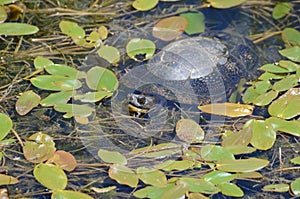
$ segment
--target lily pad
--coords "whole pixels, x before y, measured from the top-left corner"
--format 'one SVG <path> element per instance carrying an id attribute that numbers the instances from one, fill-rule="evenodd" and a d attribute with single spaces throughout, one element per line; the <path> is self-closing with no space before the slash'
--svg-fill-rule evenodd
<path id="1" fill-rule="evenodd" d="M 232 181 L 233 180 L 237 177 L 237 174 L 233 174 L 221 171 L 214 170 L 216 171 L 212 171 L 208 173 L 201 177 L 203 179 L 216 185 L 219 184 L 220 184 Z"/>
<path id="2" fill-rule="evenodd" d="M 118 49 L 112 46 L 110 46 L 102 45 L 99 50 L 97 50 L 98 55 L 106 60 L 110 63 L 114 65 L 117 65 L 118 61 L 119 63 L 120 57 L 120 53 Z"/>
<path id="3" fill-rule="evenodd" d="M 223 194 L 227 196 L 239 197 L 243 197 L 244 196 L 244 192 L 236 185 L 232 183 L 224 183 L 220 184 L 216 187 L 220 188 L 220 189 L 222 193 Z"/>
<path id="4" fill-rule="evenodd" d="M 197 178 L 193 178 L 183 177 L 178 180 L 177 184 L 182 184 L 189 188 L 187 189 L 192 192 L 199 192 L 207 194 L 211 194 L 219 192 L 219 189 L 212 183 L 203 179 Z"/>
<path id="5" fill-rule="evenodd" d="M 98 29 L 98 33 L 100 34 L 100 38 L 101 40 L 105 40 L 107 38 L 108 34 L 109 33 L 107 28 L 106 27 L 102 25 L 102 27 L 101 25 Z"/>
<path id="6" fill-rule="evenodd" d="M 276 98 L 277 98 L 277 97 L 279 93 L 280 92 L 272 90 L 268 92 L 260 95 L 258 96 L 257 97 L 253 102 L 253 104 L 257 105 L 258 106 L 265 106 L 269 104 Z"/>
<path id="7" fill-rule="evenodd" d="M 52 75 L 41 75 L 36 77 L 35 77 L 30 80 L 31 82 L 34 86 L 44 90 L 60 91 L 64 91 L 73 90 L 80 88 L 82 85 L 80 81 L 76 79 L 67 77 Z"/>
<path id="8" fill-rule="evenodd" d="M 105 98 L 109 97 L 114 93 L 106 91 L 100 91 L 102 90 L 95 92 L 88 92 L 81 95 L 75 95 L 74 98 L 76 100 L 80 100 L 82 102 L 96 102 L 100 101 Z"/>
<path id="9" fill-rule="evenodd" d="M 39 95 L 35 93 L 31 90 L 29 91 L 27 91 L 22 94 L 17 101 L 15 106 L 16 110 L 19 115 L 25 115 L 31 111 L 31 110 L 39 105 L 41 99 Z"/>
<path id="10" fill-rule="evenodd" d="M 158 4 L 159 0 L 135 0 L 132 5 L 134 8 L 140 11 L 144 11 L 151 10 L 153 8 Z"/>
<path id="11" fill-rule="evenodd" d="M 67 190 L 57 190 L 55 191 L 54 191 L 51 197 L 51 198 L 56 199 L 92 199 L 94 198 L 86 194 L 80 192 Z"/>
<path id="12" fill-rule="evenodd" d="M 181 35 L 186 28 L 187 26 L 187 21 L 184 17 L 178 16 L 174 16 L 172 17 L 166 18 L 159 21 L 153 28 L 152 32 L 153 36 L 164 41 L 170 41 L 177 38 L 177 37 Z"/>
<path id="13" fill-rule="evenodd" d="M 15 23 L 8 22 L 0 24 L 0 35 L 17 36 L 24 35 L 28 35 L 33 34 L 39 31 L 39 28 L 35 26 L 27 24 L 19 23 Z"/>
<path id="14" fill-rule="evenodd" d="M 114 73 L 111 71 L 107 69 L 100 67 L 96 66 L 92 68 L 87 72 L 87 83 L 88 87 L 94 90 L 112 91 L 110 92 L 112 92 L 118 88 L 118 81 Z"/>
<path id="15" fill-rule="evenodd" d="M 6 137 L 8 133 L 9 133 L 12 128 L 13 124 L 12 119 L 11 121 L 10 117 L 3 113 L 0 113 L 0 140 L 1 140 L 5 137 Z"/>
<path id="16" fill-rule="evenodd" d="M 60 76 L 71 77 L 69 78 L 78 79 L 83 78 L 85 77 L 85 73 L 78 70 L 72 67 L 61 64 L 53 64 L 45 66 L 45 70 L 50 74 Z"/>
<path id="17" fill-rule="evenodd" d="M 265 167 L 269 164 L 269 161 L 267 160 L 256 158 L 250 158 L 248 159 L 230 160 L 222 160 L 217 162 L 217 169 L 221 171 L 232 172 L 250 172 L 254 171 L 259 170 Z"/>
<path id="18" fill-rule="evenodd" d="M 89 105 L 81 104 L 56 104 L 54 107 L 55 110 L 59 112 L 64 112 L 68 114 L 64 115 L 65 118 L 69 118 L 75 116 L 83 117 L 87 117 L 91 115 L 94 110 L 94 109 L 88 106 Z"/>
<path id="19" fill-rule="evenodd" d="M 285 192 L 289 191 L 289 184 L 274 184 L 270 185 L 267 185 L 262 188 L 263 191 L 276 192 Z"/>
<path id="20" fill-rule="evenodd" d="M 165 173 L 161 171 L 153 169 L 149 169 L 144 167 L 140 167 L 136 169 L 138 170 L 136 171 L 139 178 L 141 180 L 146 184 L 148 184 L 157 187 L 165 187 L 167 184 L 167 179 Z"/>
<path id="21" fill-rule="evenodd" d="M 48 161 L 50 163 L 52 162 L 60 168 L 67 171 L 72 171 L 76 168 L 77 164 L 77 162 L 75 158 L 71 153 L 61 150 L 57 150 L 53 155 Z"/>
<path id="22" fill-rule="evenodd" d="M 282 119 L 274 117 L 271 117 L 266 120 L 266 122 L 271 125 L 272 125 L 273 129 L 279 131 L 292 135 L 300 137 L 300 120 L 295 120 L 289 121 Z"/>
<path id="23" fill-rule="evenodd" d="M 136 187 L 138 184 L 138 178 L 136 174 L 132 170 L 127 167 L 122 165 L 114 164 L 115 165 L 111 165 L 109 171 L 109 177 L 117 181 L 118 183 L 130 186 L 131 187 Z"/>
<path id="24" fill-rule="evenodd" d="M 293 193 L 294 194 L 297 196 L 299 196 L 300 194 L 300 178 L 295 179 L 293 182 L 292 182 L 290 186 L 291 188 L 291 190 Z"/>
<path id="25" fill-rule="evenodd" d="M 242 104 L 228 103 L 220 103 L 218 104 L 209 104 L 201 106 L 198 106 L 198 108 L 202 111 L 207 113 L 221 115 L 231 117 L 239 117 L 244 116 L 251 115 L 253 110 L 253 106 L 249 105 Z"/>
<path id="26" fill-rule="evenodd" d="M 16 178 L 8 175 L 0 174 L 0 186 L 4 185 L 15 184 L 19 182 L 20 181 Z"/>
<path id="27" fill-rule="evenodd" d="M 294 62 L 287 60 L 280 60 L 279 63 L 280 66 L 285 68 L 290 72 L 296 72 L 300 67 L 300 65 L 295 63 L 296 62 Z M 300 39 L 300 34 L 299 37 Z M 300 44 L 300 41 L 299 42 Z"/>
<path id="28" fill-rule="evenodd" d="M 47 188 L 51 190 L 58 190 L 62 189 L 62 190 L 66 188 L 68 180 L 66 175 L 62 169 L 52 164 L 47 164 L 41 163 L 37 165 L 36 165 L 33 172 L 34 176 L 39 183 L 40 183 Z"/>
<path id="29" fill-rule="evenodd" d="M 184 31 L 189 35 L 196 34 L 204 32 L 205 28 L 205 21 L 204 23 L 205 18 L 204 14 L 201 12 L 190 12 L 188 13 L 180 14 L 180 16 L 185 18 L 186 19 L 188 24 L 185 30 Z"/>
<path id="30" fill-rule="evenodd" d="M 294 87 L 297 85 L 298 85 L 298 79 L 296 75 L 294 74 L 292 75 L 290 75 L 286 77 L 279 81 L 275 82 L 272 88 L 276 91 L 284 91 Z"/>
<path id="31" fill-rule="evenodd" d="M 63 33 L 71 37 L 73 37 L 84 38 L 85 36 L 85 32 L 80 26 L 79 27 L 77 23 L 69 21 L 61 21 L 59 25 L 60 28 Z"/>
<path id="32" fill-rule="evenodd" d="M 300 32 L 297 30 L 293 28 L 285 28 L 282 33 L 282 38 L 285 43 L 292 45 L 298 45 L 299 47 L 300 43 Z M 289 3 L 285 3 L 283 4 L 287 4 Z"/>
<path id="33" fill-rule="evenodd" d="M 162 198 L 162 195 L 167 191 L 174 187 L 176 185 L 173 183 L 169 183 L 171 184 L 168 184 L 164 187 L 163 188 L 159 187 L 148 186 L 144 188 L 140 189 L 137 191 L 135 191 L 133 195 L 138 198 L 143 198 L 158 199 Z"/>
<path id="34" fill-rule="evenodd" d="M 133 38 L 127 43 L 126 47 L 126 51 L 129 57 L 135 60 L 136 61 L 142 61 L 149 60 L 154 55 L 156 47 L 154 43 L 151 40 L 138 38 Z M 141 55 L 144 57 L 142 59 L 138 58 L 140 54 Z"/>
<path id="35" fill-rule="evenodd" d="M 34 61 L 34 65 L 36 69 L 44 68 L 46 66 L 55 64 L 52 62 L 52 61 L 46 58 L 39 56 L 35 58 Z"/>
<path id="36" fill-rule="evenodd" d="M 281 2 L 277 4 L 276 5 L 273 10 L 272 15 L 273 18 L 275 19 L 279 19 L 285 16 L 290 12 L 291 8 L 291 4 L 287 2 Z"/>
<path id="37" fill-rule="evenodd" d="M 126 165 L 127 164 L 127 160 L 126 157 L 119 153 L 120 152 L 114 151 L 108 151 L 103 149 L 99 149 L 98 151 L 98 155 L 104 162 L 109 163 L 117 163 L 122 165 Z"/>
<path id="38" fill-rule="evenodd" d="M 300 164 L 300 156 L 296 157 L 290 160 L 290 162 L 294 163 L 295 164 Z"/>
<path id="39" fill-rule="evenodd" d="M 281 50 L 279 52 L 281 55 L 286 57 L 291 60 L 296 62 L 300 62 L 300 48 L 299 46 L 295 46 L 293 47 Z"/>
<path id="40" fill-rule="evenodd" d="M 60 92 L 52 93 L 42 100 L 40 103 L 43 106 L 53 106 L 59 104 L 66 104 L 72 96 L 73 95 L 73 91 L 62 91 Z"/>
<path id="41" fill-rule="evenodd" d="M 208 161 L 212 161 L 229 160 L 233 160 L 235 159 L 232 153 L 228 152 L 225 148 L 220 146 L 208 144 L 201 148 L 201 156 L 204 160 Z"/>
<path id="42" fill-rule="evenodd" d="M 178 137 L 182 140 L 189 143 L 198 143 L 204 140 L 204 132 L 200 125 L 193 120 L 189 119 L 181 119 L 177 122 L 176 126 L 176 130 L 175 130 Z"/>
<path id="43" fill-rule="evenodd" d="M 267 72 L 276 73 L 286 73 L 290 72 L 285 68 L 280 66 L 281 65 L 270 64 L 266 64 L 262 66 L 261 65 L 260 70 L 262 70 Z"/>
<path id="44" fill-rule="evenodd" d="M 245 0 L 225 0 L 227 1 L 221 0 L 208 0 L 209 4 L 210 3 L 212 7 L 217 8 L 221 8 L 221 9 L 233 7 L 237 6 L 247 1 Z"/>

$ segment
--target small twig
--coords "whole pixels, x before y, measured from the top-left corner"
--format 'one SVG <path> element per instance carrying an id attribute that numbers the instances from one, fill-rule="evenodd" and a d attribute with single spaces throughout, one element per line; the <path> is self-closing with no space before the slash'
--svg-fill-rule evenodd
<path id="1" fill-rule="evenodd" d="M 21 146 L 24 147 L 24 145 L 22 141 L 17 132 L 13 129 L 11 131 L 13 132 L 15 136 L 18 140 Z"/>

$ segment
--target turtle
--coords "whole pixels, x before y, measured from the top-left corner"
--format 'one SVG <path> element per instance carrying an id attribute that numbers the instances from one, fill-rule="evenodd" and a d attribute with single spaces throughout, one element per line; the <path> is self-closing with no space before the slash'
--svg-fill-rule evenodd
<path id="1" fill-rule="evenodd" d="M 129 112 L 119 103 L 127 100 L 128 105 L 136 107 L 140 110 L 147 105 L 145 112 L 149 111 L 152 118 L 150 122 L 161 122 L 168 117 L 166 105 L 169 102 L 174 102 L 178 104 L 183 111 L 187 105 L 197 105 L 201 104 L 225 102 L 230 94 L 232 93 L 241 79 L 244 78 L 248 80 L 252 77 L 256 75 L 257 67 L 261 65 L 260 51 L 251 40 L 242 35 L 235 33 L 223 31 L 210 31 L 197 36 L 179 39 L 168 44 L 158 51 L 148 63 L 143 63 L 133 68 L 119 80 L 120 85 L 118 93 L 112 100 L 112 106 L 115 114 Z M 127 119 L 120 122 L 126 126 L 130 124 L 130 120 Z M 148 129 L 153 129 L 153 125 L 157 125 L 160 129 L 162 125 L 158 125 L 155 123 L 152 125 L 147 125 Z M 138 131 L 146 130 L 143 126 Z"/>

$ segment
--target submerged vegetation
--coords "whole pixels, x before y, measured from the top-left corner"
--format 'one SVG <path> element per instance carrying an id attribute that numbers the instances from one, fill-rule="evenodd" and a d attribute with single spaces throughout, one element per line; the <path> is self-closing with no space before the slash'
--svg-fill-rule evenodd
<path id="1" fill-rule="evenodd" d="M 22 1 L 0 0 L 0 164 L 0 198 L 64 198 L 68 199 L 111 198 L 188 198 L 249 197 L 300 197 L 300 143 L 300 87 L 300 62 L 299 1 L 214 0 L 185 2 L 173 0 L 97 1 Z M 119 78 L 138 64 L 149 61 L 159 49 L 161 43 L 171 42 L 181 37 L 198 35 L 206 31 L 227 28 L 242 32 L 261 48 L 266 62 L 257 69 L 261 72 L 257 78 L 240 85 L 228 103 L 200 105 L 193 104 L 203 116 L 200 125 L 183 112 L 175 125 L 160 129 L 159 134 L 135 135 L 126 132 L 139 128 L 144 129 L 143 125 L 153 118 L 142 118 L 117 114 L 110 106 L 114 97 L 119 93 Z M 169 120 L 162 111 L 153 117 L 166 124 Z M 206 115 L 216 115 L 221 117 L 221 124 L 207 119 Z M 118 118 L 124 118 L 133 122 L 119 125 Z M 137 108 L 138 115 L 147 115 L 147 111 Z M 224 27 L 223 21 L 217 22 L 224 16 L 229 23 Z M 177 114 L 168 110 L 168 116 Z M 120 108 L 128 110 L 128 106 Z"/>

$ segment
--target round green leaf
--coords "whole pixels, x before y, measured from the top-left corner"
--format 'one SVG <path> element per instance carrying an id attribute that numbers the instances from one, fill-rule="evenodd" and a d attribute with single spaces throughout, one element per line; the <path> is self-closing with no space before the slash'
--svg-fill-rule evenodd
<path id="1" fill-rule="evenodd" d="M 67 103 L 72 96 L 73 95 L 73 91 L 62 91 L 60 92 L 52 93 L 42 100 L 40 103 L 43 106 L 53 106 L 57 104 L 63 104 Z"/>
<path id="2" fill-rule="evenodd" d="M 275 6 L 273 11 L 272 13 L 272 17 L 275 19 L 279 19 L 283 17 L 289 13 L 291 8 L 291 4 L 287 2 L 282 2 L 280 3 L 279 3 Z"/>
<path id="3" fill-rule="evenodd" d="M 282 38 L 285 43 L 293 45 L 298 45 L 299 47 L 300 43 L 300 32 L 293 28 L 285 28 L 282 33 Z"/>
<path id="4" fill-rule="evenodd" d="M 59 25 L 60 28 L 63 33 L 71 37 L 73 37 L 84 38 L 85 36 L 85 32 L 80 26 L 79 27 L 77 23 L 68 21 L 61 21 Z"/>
<path id="5" fill-rule="evenodd" d="M 225 8 L 229 8 L 232 7 L 237 6 L 247 1 L 245 0 L 225 0 L 227 1 L 221 0 L 208 0 L 208 2 L 210 2 L 212 6 L 212 7 L 217 8 L 221 8 L 221 9 Z"/>
<path id="6" fill-rule="evenodd" d="M 37 107 L 40 102 L 41 99 L 39 95 L 35 93 L 31 90 L 29 91 L 27 91 L 22 94 L 17 101 L 15 106 L 16 110 L 19 115 L 25 115 L 29 112 L 34 108 Z"/>
<path id="7" fill-rule="evenodd" d="M 126 51 L 129 57 L 137 61 L 141 61 L 148 60 L 154 55 L 156 47 L 154 43 L 150 40 L 138 38 L 133 38 L 127 43 L 126 47 Z M 143 55 L 144 58 L 142 60 L 137 58 L 138 55 Z"/>
<path id="8" fill-rule="evenodd" d="M 221 171 L 232 172 L 250 172 L 258 170 L 263 168 L 269 164 L 269 161 L 267 160 L 255 158 L 251 158 L 247 159 L 231 160 L 222 160 L 217 162 L 217 169 Z"/>
<path id="9" fill-rule="evenodd" d="M 117 65 L 118 61 L 119 63 L 120 57 L 120 53 L 118 49 L 112 46 L 108 46 L 102 45 L 99 50 L 97 50 L 98 55 L 106 60 L 110 63 L 114 65 Z"/>
<path id="10" fill-rule="evenodd" d="M 5 137 L 6 137 L 8 133 L 9 133 L 12 128 L 13 124 L 12 119 L 11 121 L 10 117 L 3 113 L 0 113 L 0 140 L 1 140 Z"/>
<path id="11" fill-rule="evenodd" d="M 248 103 L 253 103 L 253 102 L 260 94 L 256 92 L 255 88 L 253 87 L 249 87 L 244 94 L 243 99 L 242 97 L 243 101 L 243 102 Z"/>
<path id="12" fill-rule="evenodd" d="M 141 180 L 146 184 L 148 184 L 157 187 L 165 187 L 167 183 L 167 179 L 165 173 L 161 171 L 157 170 L 149 169 L 144 167 L 141 167 L 137 168 L 137 174 L 140 180 Z"/>
<path id="13" fill-rule="evenodd" d="M 224 148 L 220 146 L 208 144 L 201 148 L 201 156 L 204 160 L 209 161 L 229 160 L 234 160 L 234 158 L 233 154 L 229 152 Z"/>
<path id="14" fill-rule="evenodd" d="M 56 104 L 54 107 L 55 110 L 59 112 L 64 112 L 68 114 L 64 115 L 65 118 L 69 118 L 74 116 L 83 117 L 87 117 L 91 115 L 94 110 L 94 109 L 85 104 Z"/>
<path id="15" fill-rule="evenodd" d="M 109 163 L 116 163 L 120 164 L 125 165 L 127 164 L 127 160 L 126 157 L 119 153 L 120 152 L 114 151 L 108 151 L 103 149 L 99 149 L 98 154 L 98 155 L 104 162 Z"/>
<path id="16" fill-rule="evenodd" d="M 145 11 L 150 10 L 155 7 L 158 3 L 159 0 L 135 0 L 132 5 L 134 8 L 140 11 Z"/>
<path id="17" fill-rule="evenodd" d="M 94 90 L 99 90 L 108 91 L 112 92 L 118 88 L 118 81 L 114 73 L 111 71 L 107 69 L 100 67 L 96 66 L 92 68 L 87 72 L 87 78 L 86 80 L 88 87 Z"/>
<path id="18" fill-rule="evenodd" d="M 35 86 L 41 89 L 46 90 L 59 91 L 63 91 L 74 90 L 80 88 L 82 85 L 80 81 L 76 79 L 67 77 L 51 75 L 41 75 L 34 78 L 30 79 L 31 83 Z"/>
<path id="19" fill-rule="evenodd" d="M 291 60 L 296 62 L 300 62 L 300 48 L 299 46 L 295 46 L 290 48 L 284 49 L 279 51 L 280 54 L 286 57 Z"/>
<path id="20" fill-rule="evenodd" d="M 57 166 L 52 164 L 45 164 L 41 163 L 37 165 L 36 165 L 33 172 L 35 179 L 40 183 L 47 188 L 51 190 L 57 190 L 62 189 L 62 190 L 66 188 L 68 180 L 67 181 L 67 177 L 63 170 Z"/>
<path id="21" fill-rule="evenodd" d="M 272 86 L 270 82 L 271 81 L 266 80 L 268 81 L 259 81 L 254 83 L 253 87 L 254 87 L 256 92 L 260 94 L 264 94 L 265 93 L 269 90 L 270 90 Z"/>
<path id="22" fill-rule="evenodd" d="M 138 184 L 138 178 L 136 174 L 130 169 L 127 167 L 122 165 L 114 164 L 115 165 L 111 165 L 109 171 L 109 177 L 117 181 L 118 183 L 127 185 L 131 187 L 136 187 Z"/>
<path id="23" fill-rule="evenodd" d="M 16 36 L 23 35 L 28 35 L 33 34 L 39 31 L 38 27 L 32 25 L 20 23 L 15 23 L 8 22 L 0 24 L 0 35 Z"/>
<path id="24" fill-rule="evenodd" d="M 294 194 L 297 196 L 300 196 L 300 178 L 295 179 L 293 182 L 292 182 L 290 186 L 293 193 Z"/>
<path id="25" fill-rule="evenodd" d="M 36 69 L 39 69 L 49 65 L 53 65 L 54 63 L 50 60 L 46 58 L 39 56 L 35 58 L 34 61 L 34 65 Z"/>
<path id="26" fill-rule="evenodd" d="M 55 191 L 54 191 L 51 197 L 51 199 L 92 199 L 94 198 L 86 194 L 79 192 L 67 190 L 57 190 Z"/>
<path id="27" fill-rule="evenodd" d="M 182 14 L 179 15 L 183 17 L 187 20 L 188 24 L 185 30 L 186 33 L 190 35 L 195 34 L 201 33 L 204 32 L 205 28 L 205 21 L 204 23 L 205 18 L 204 14 L 200 12 L 191 12 Z"/>
<path id="28" fill-rule="evenodd" d="M 178 137 L 182 140 L 189 143 L 198 143 L 204 140 L 204 132 L 200 125 L 193 120 L 189 119 L 181 119 L 177 122 L 176 126 L 176 130 L 175 130 Z"/>
<path id="29" fill-rule="evenodd" d="M 243 197 L 244 195 L 243 191 L 236 185 L 232 183 L 223 183 L 218 185 L 218 189 L 219 187 L 222 193 L 223 194 L 227 196 L 239 197 Z"/>

